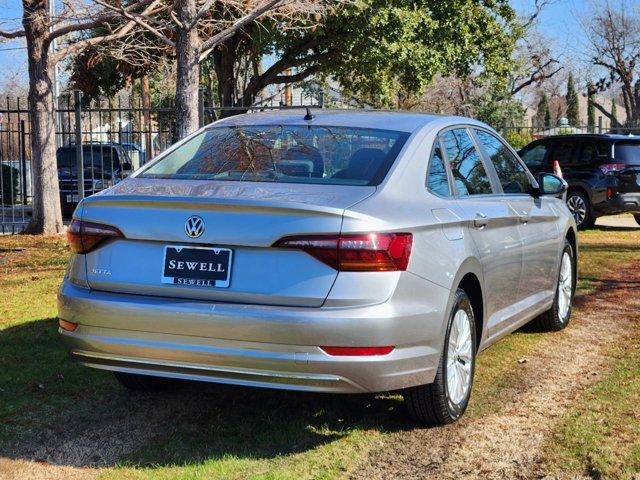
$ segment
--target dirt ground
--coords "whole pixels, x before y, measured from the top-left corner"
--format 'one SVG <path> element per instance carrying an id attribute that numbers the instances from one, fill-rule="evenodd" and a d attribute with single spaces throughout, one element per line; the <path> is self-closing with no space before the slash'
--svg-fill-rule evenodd
<path id="1" fill-rule="evenodd" d="M 552 334 L 520 366 L 523 370 L 518 384 L 505 394 L 498 412 L 472 419 L 463 418 L 459 423 L 438 429 L 418 429 L 394 434 L 383 443 L 362 466 L 355 478 L 366 479 L 410 478 L 465 479 L 474 478 L 493 479 L 542 478 L 553 472 L 545 472 L 540 463 L 541 447 L 558 418 L 586 386 L 597 380 L 602 369 L 613 360 L 607 353 L 612 345 L 623 344 L 630 333 L 628 326 L 630 313 L 640 311 L 640 299 L 637 295 L 639 265 L 633 265 L 614 276 L 606 279 L 597 295 L 591 295 L 574 310 L 572 327 L 559 334 Z"/>

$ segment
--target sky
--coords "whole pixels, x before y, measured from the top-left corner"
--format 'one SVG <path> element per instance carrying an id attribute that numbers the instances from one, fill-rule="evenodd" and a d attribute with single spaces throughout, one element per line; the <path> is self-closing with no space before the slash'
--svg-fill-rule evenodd
<path id="1" fill-rule="evenodd" d="M 599 0 L 547 0 L 550 2 L 543 10 L 538 20 L 537 28 L 551 43 L 552 50 L 562 63 L 579 70 L 588 57 L 587 43 L 583 30 L 582 23 L 593 3 Z M 0 85 L 5 84 L 10 76 L 16 77 L 22 81 L 26 81 L 26 74 L 27 70 L 25 52 L 22 41 L 14 41 L 0 44 Z M 20 27 L 21 5 L 21 0 L 0 0 L 0 28 L 8 29 Z M 519 14 L 526 15 L 533 11 L 534 0 L 510 0 L 511 4 Z M 612 2 L 625 1 L 632 7 L 640 8 L 640 0 L 611 0 Z"/>

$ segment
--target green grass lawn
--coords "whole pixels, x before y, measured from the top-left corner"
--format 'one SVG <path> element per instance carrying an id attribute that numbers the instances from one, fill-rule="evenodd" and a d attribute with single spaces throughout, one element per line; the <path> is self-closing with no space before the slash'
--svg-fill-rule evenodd
<path id="1" fill-rule="evenodd" d="M 347 476 L 388 433 L 412 427 L 407 421 L 399 395 L 316 395 L 213 385 L 189 385 L 179 391 L 154 395 L 133 395 L 122 390 L 109 373 L 81 367 L 69 361 L 58 340 L 55 295 L 65 267 L 67 255 L 62 237 L 0 237 L 0 442 L 0 458 L 21 459 L 52 457 L 59 463 L 82 467 L 102 478 L 187 478 L 334 478 Z M 547 336 L 520 330 L 479 356 L 476 381 L 468 418 L 486 415 L 500 408 L 501 394 L 518 381 L 518 359 L 532 352 Z M 639 235 L 638 231 L 591 231 L 581 235 L 580 294 L 596 292 L 603 276 L 630 261 L 640 261 Z M 597 443 L 611 438 L 614 430 L 592 425 L 588 417 L 576 410 L 569 413 L 555 437 L 568 444 L 588 430 L 593 441 L 568 448 L 566 458 L 585 457 Z M 614 370 L 579 401 L 576 409 L 590 409 L 602 390 L 621 397 L 626 406 L 637 400 L 638 386 L 628 376 L 635 372 Z M 600 464 L 616 466 L 634 456 L 632 448 L 621 452 L 597 451 Z M 629 421 L 627 407 L 612 411 L 611 425 L 639 425 Z M 78 450 L 78 456 L 69 455 L 65 448 Z M 583 472 L 583 467 L 576 463 L 571 471 Z"/>

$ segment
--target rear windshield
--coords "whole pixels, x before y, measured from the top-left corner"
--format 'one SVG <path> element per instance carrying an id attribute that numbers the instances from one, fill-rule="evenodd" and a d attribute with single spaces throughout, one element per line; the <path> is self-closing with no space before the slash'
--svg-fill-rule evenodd
<path id="1" fill-rule="evenodd" d="M 631 164 L 640 165 L 640 142 L 630 142 L 626 143 L 616 143 L 614 147 L 614 158 L 617 163 Z"/>
<path id="2" fill-rule="evenodd" d="M 375 185 L 381 182 L 408 137 L 409 133 L 374 129 L 318 126 L 243 126 L 212 128 L 201 133 L 142 172 L 139 176 L 145 178 L 182 179 L 198 179 L 264 182 L 333 184 L 356 185 Z"/>

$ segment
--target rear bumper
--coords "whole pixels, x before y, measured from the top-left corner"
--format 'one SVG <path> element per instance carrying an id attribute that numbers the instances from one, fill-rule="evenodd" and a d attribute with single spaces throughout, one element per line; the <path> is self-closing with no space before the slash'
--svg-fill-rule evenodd
<path id="1" fill-rule="evenodd" d="M 59 292 L 59 317 L 80 325 L 74 332 L 60 330 L 63 341 L 73 357 L 86 366 L 102 369 L 159 376 L 261 387 L 323 392 L 346 393 L 386 391 L 433 382 L 441 349 L 441 325 L 449 294 L 443 296 L 441 308 L 424 309 L 422 304 L 420 313 L 396 307 L 389 301 L 377 306 L 337 309 L 282 307 L 266 307 L 164 299 L 133 295 L 103 293 L 80 288 L 65 281 Z M 356 346 L 395 345 L 395 349 L 389 355 L 362 357 L 329 356 L 317 345 Z M 228 339 L 189 335 L 189 323 L 211 322 L 213 332 L 221 332 L 214 324 L 222 322 L 235 324 L 236 328 L 226 328 Z M 170 315 L 183 332 L 162 333 L 140 330 L 139 325 L 149 331 L 150 320 Z M 105 320 L 109 318 L 113 319 L 113 329 Z"/>
<path id="2" fill-rule="evenodd" d="M 629 212 L 636 213 L 640 213 L 640 192 L 634 192 L 630 193 L 622 193 L 618 194 L 610 200 L 594 206 L 594 208 L 598 214 L 613 214 Z"/>

